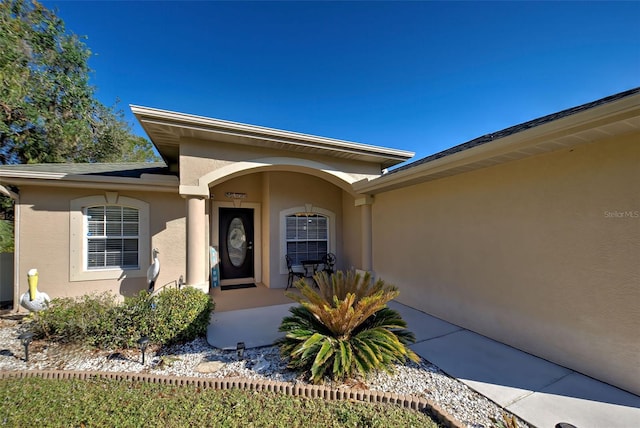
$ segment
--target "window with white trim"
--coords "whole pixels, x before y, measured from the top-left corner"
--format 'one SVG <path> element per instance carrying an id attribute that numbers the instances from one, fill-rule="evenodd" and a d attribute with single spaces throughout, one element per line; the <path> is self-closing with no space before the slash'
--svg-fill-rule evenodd
<path id="1" fill-rule="evenodd" d="M 86 222 L 86 243 L 84 247 L 86 251 L 86 266 L 87 270 L 116 268 L 125 269 L 139 269 L 140 218 L 138 209 L 119 205 L 102 205 L 86 207 L 84 211 Z"/>
<path id="2" fill-rule="evenodd" d="M 147 202 L 122 195 L 117 192 L 106 192 L 102 195 L 93 195 L 70 199 L 69 256 L 69 281 L 110 280 L 120 280 L 124 278 L 134 278 L 145 277 L 150 257 L 150 207 Z"/>
<path id="3" fill-rule="evenodd" d="M 320 214 L 312 213 L 296 213 L 291 215 L 286 215 L 286 252 L 293 260 L 293 264 L 300 264 L 304 260 L 321 260 L 329 251 L 329 224 L 328 217 Z"/>

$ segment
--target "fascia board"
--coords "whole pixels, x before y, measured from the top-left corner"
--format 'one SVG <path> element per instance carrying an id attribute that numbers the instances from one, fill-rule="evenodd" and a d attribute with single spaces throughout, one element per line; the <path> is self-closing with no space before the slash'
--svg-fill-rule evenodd
<path id="1" fill-rule="evenodd" d="M 85 175 L 68 175 L 61 173 L 53 173 L 14 171 L 9 174 L 0 170 L 0 183 L 4 183 L 18 186 L 23 185 L 45 186 L 52 187 L 87 188 L 105 188 L 135 190 L 141 190 L 153 192 L 178 192 L 179 185 L 177 177 L 164 176 L 154 177 L 145 177 L 145 173 L 142 178 L 116 177 L 95 176 L 89 177 Z"/>
<path id="2" fill-rule="evenodd" d="M 363 180 L 354 184 L 354 191 L 363 194 L 375 194 L 428 180 L 428 177 L 493 157 L 518 151 L 534 145 L 542 141 L 569 135 L 586 130 L 618 121 L 636 117 L 640 115 L 640 93 L 616 102 L 600 106 L 562 118 L 480 145 L 427 162 L 408 169 L 367 181 Z"/>
<path id="3" fill-rule="evenodd" d="M 130 108 L 141 124 L 146 122 L 169 126 L 176 126 L 187 129 L 212 132 L 217 132 L 237 136 L 265 140 L 270 140 L 283 143 L 357 153 L 382 157 L 392 160 L 406 161 L 415 155 L 414 152 L 364 144 L 293 132 L 204 117 L 139 106 L 131 105 Z"/>

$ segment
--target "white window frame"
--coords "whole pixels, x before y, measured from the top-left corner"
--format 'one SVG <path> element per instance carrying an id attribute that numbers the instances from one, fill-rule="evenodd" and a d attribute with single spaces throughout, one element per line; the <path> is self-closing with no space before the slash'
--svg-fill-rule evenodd
<path id="1" fill-rule="evenodd" d="M 140 200 L 119 195 L 115 192 L 108 192 L 104 195 L 97 195 L 74 199 L 70 202 L 70 254 L 69 261 L 70 281 L 79 281 L 109 279 L 121 279 L 125 277 L 144 277 L 150 260 L 149 237 L 149 204 Z M 111 267 L 99 269 L 87 269 L 87 231 L 86 208 L 94 206 L 103 206 L 110 205 L 129 207 L 137 209 L 139 225 L 138 236 L 138 268 L 129 268 Z"/>
<path id="2" fill-rule="evenodd" d="M 285 257 L 287 253 L 286 220 L 288 216 L 303 213 L 315 215 L 321 215 L 327 218 L 328 238 L 327 246 L 329 252 L 336 254 L 336 249 L 335 245 L 336 239 L 336 216 L 332 211 L 317 207 L 303 206 L 299 206 L 280 211 L 279 215 L 280 231 L 279 235 L 280 245 L 280 274 L 287 274 L 288 270 L 286 263 Z"/>
<path id="3" fill-rule="evenodd" d="M 122 205 L 106 204 L 88 206 L 83 209 L 84 219 L 85 269 L 90 270 L 101 270 L 119 268 L 126 270 L 139 270 L 141 265 L 139 257 L 140 248 L 139 231 L 139 212 L 137 208 Z M 135 264 L 108 264 L 110 254 L 115 255 L 122 260 L 126 253 L 135 254 Z M 90 266 L 92 254 L 102 259 L 99 266 Z M 89 215 L 91 211 L 99 209 L 100 219 Z M 120 248 L 109 250 L 110 240 L 112 245 L 115 240 Z M 101 248 L 92 252 L 91 243 L 98 244 Z M 125 215 L 126 211 L 131 215 L 135 214 L 135 218 L 127 219 Z M 118 215 L 117 222 L 112 218 L 114 213 Z M 91 225 L 95 231 L 100 233 L 91 233 Z M 116 224 L 118 230 L 111 230 Z M 129 249 L 124 241 L 129 241 Z M 132 229 L 127 234 L 126 229 Z"/>

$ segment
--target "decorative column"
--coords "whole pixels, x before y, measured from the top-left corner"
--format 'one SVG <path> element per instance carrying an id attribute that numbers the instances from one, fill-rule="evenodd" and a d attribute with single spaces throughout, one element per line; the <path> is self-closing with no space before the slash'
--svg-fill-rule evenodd
<path id="1" fill-rule="evenodd" d="M 361 269 L 365 271 L 372 271 L 373 267 L 372 244 L 372 209 L 373 197 L 369 196 L 364 196 L 364 197 L 356 199 L 355 204 L 356 206 L 360 206 L 361 212 Z"/>
<path id="2" fill-rule="evenodd" d="M 186 223 L 187 233 L 186 276 L 186 284 L 193 287 L 198 288 L 205 292 L 208 292 L 208 285 L 205 277 L 207 252 L 205 246 L 206 225 L 205 216 L 205 198 L 202 196 L 187 195 L 187 219 Z"/>

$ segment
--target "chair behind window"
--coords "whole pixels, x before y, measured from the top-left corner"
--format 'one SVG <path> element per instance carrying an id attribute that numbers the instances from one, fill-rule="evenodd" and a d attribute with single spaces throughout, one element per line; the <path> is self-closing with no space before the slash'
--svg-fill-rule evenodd
<path id="1" fill-rule="evenodd" d="M 328 275 L 332 275 L 334 273 L 334 269 L 336 261 L 336 256 L 332 253 L 328 253 L 322 257 L 322 262 L 324 266 L 324 267 L 323 271 L 327 273 Z"/>
<path id="2" fill-rule="evenodd" d="M 288 280 L 286 289 L 290 288 L 293 284 L 293 283 L 296 278 L 300 279 L 304 277 L 305 276 L 305 272 L 297 270 L 293 267 L 293 259 L 287 254 L 285 257 L 288 270 Z"/>

